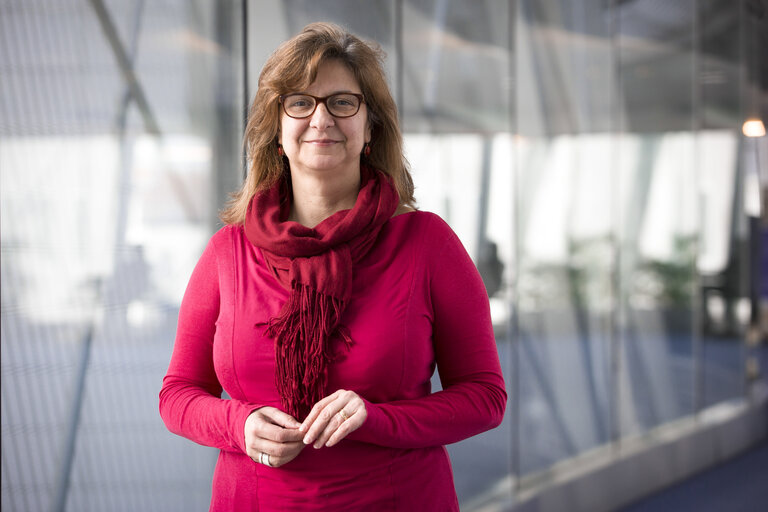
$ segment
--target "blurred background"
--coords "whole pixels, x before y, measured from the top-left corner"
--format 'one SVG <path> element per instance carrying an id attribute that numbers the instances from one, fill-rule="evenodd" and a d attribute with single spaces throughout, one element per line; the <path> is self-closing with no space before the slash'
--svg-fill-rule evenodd
<path id="1" fill-rule="evenodd" d="M 764 0 L 159 0 L 0 0 L 0 155 L 2 499 L 2 511 L 207 511 L 216 452 L 168 433 L 157 412 L 159 388 L 171 354 L 178 308 L 189 276 L 210 235 L 221 226 L 216 214 L 244 177 L 242 137 L 247 105 L 255 92 L 260 68 L 277 45 L 314 20 L 337 22 L 384 48 L 390 87 L 397 100 L 419 206 L 445 218 L 461 238 L 485 279 L 510 399 L 504 423 L 498 429 L 450 447 L 461 510 L 559 509 L 542 501 L 564 483 L 572 486 L 568 510 L 610 510 L 750 447 L 766 436 L 765 349 L 768 295 L 768 136 L 768 2 Z"/>

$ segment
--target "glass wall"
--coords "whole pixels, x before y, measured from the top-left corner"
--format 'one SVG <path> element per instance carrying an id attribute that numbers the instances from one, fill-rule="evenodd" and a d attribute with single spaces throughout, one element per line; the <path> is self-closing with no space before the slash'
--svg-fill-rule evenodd
<path id="1" fill-rule="evenodd" d="M 169 434 L 156 411 L 159 386 L 170 357 L 179 302 L 192 268 L 209 237 L 221 198 L 241 180 L 242 56 L 240 3 L 177 0 L 164 2 L 80 0 L 52 1 L 11 0 L 0 3 L 0 132 L 2 280 L 2 509 L 10 511 L 71 510 L 205 510 L 215 453 Z"/>
<path id="2" fill-rule="evenodd" d="M 617 155 L 615 160 L 618 180 L 617 239 L 621 249 L 617 263 L 619 287 L 618 303 L 623 317 L 616 350 L 623 370 L 618 385 L 617 415 L 620 436 L 636 434 L 694 412 L 694 346 L 699 343 L 692 325 L 696 292 L 695 285 L 699 202 L 696 141 L 697 123 L 695 84 L 696 64 L 694 25 L 697 17 L 696 2 L 692 0 L 658 7 L 648 2 L 636 2 L 613 14 L 620 112 L 616 112 Z M 660 21 L 648 23 L 649 15 Z"/>
<path id="3" fill-rule="evenodd" d="M 617 181 L 612 149 L 615 139 L 611 134 L 617 87 L 616 76 L 612 69 L 611 24 L 596 1 L 593 5 L 529 1 L 516 4 L 516 88 L 515 92 L 517 137 L 515 166 L 517 189 L 514 197 L 518 204 L 517 305 L 519 328 L 516 340 L 518 366 L 513 375 L 519 387 L 518 471 L 523 474 L 541 470 L 555 462 L 611 440 L 611 367 L 612 315 L 617 305 L 614 293 L 616 245 L 614 217 Z"/>
<path id="4" fill-rule="evenodd" d="M 512 62 L 511 42 L 512 5 L 493 1 L 455 2 L 440 0 L 403 2 L 401 14 L 403 54 L 401 58 L 402 118 L 407 156 L 411 164 L 419 207 L 437 213 L 451 225 L 480 270 L 491 300 L 492 315 L 502 366 L 507 371 L 511 362 L 511 346 L 508 342 L 511 306 L 510 289 L 506 281 L 512 256 L 512 128 L 510 81 Z M 511 472 L 511 422 L 505 421 L 500 428 L 448 447 L 452 460 L 457 492 L 465 509 Z M 439 389 L 439 380 L 434 378 L 433 389 Z M 511 373 L 504 371 L 508 381 Z"/>
<path id="5" fill-rule="evenodd" d="M 439 214 L 451 224 L 476 262 L 488 290 L 496 336 L 510 398 L 505 421 L 500 428 L 449 447 L 462 510 L 475 510 L 499 487 L 513 491 L 559 462 L 607 446 L 620 450 L 625 438 L 653 437 L 655 428 L 714 404 L 745 398 L 744 333 L 752 316 L 753 275 L 748 247 L 756 235 L 745 195 L 750 147 L 740 131 L 754 97 L 765 98 L 751 36 L 765 26 L 744 3 L 727 0 L 631 1 L 578 0 L 374 0 L 289 0 L 217 1 L 8 0 L 0 5 L 0 210 L 2 249 L 2 504 L 3 510 L 207 510 L 215 452 L 167 433 L 157 413 L 157 394 L 172 348 L 178 306 L 191 269 L 218 223 L 215 214 L 243 177 L 241 137 L 246 99 L 253 97 L 261 67 L 275 47 L 311 21 L 335 21 L 383 47 L 391 90 L 397 99 L 419 207 Z"/>

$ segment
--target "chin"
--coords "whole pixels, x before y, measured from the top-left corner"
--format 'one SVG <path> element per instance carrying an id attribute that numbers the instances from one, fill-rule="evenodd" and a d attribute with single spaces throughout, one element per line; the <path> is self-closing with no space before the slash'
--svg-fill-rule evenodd
<path id="1" fill-rule="evenodd" d="M 341 170 L 346 168 L 352 164 L 350 160 L 336 158 L 316 158 L 306 164 L 305 167 L 318 171 L 332 171 L 337 169 Z"/>

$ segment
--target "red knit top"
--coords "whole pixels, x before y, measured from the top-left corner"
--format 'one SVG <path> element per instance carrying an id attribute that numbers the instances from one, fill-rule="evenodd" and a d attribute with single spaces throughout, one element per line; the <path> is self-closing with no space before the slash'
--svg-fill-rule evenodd
<path id="1" fill-rule="evenodd" d="M 277 314 L 289 295 L 268 270 L 260 251 L 247 240 L 241 226 L 225 226 L 212 237 L 192 275 L 181 306 L 172 359 L 160 393 L 160 412 L 169 430 L 201 444 L 221 449 L 214 475 L 211 510 L 295 510 L 438 511 L 459 510 L 450 465 L 445 446 L 497 426 L 503 418 L 506 395 L 490 319 L 487 295 L 477 270 L 452 229 L 436 215 L 417 211 L 393 217 L 383 228 L 373 249 L 354 267 L 353 296 L 341 319 L 355 343 L 328 366 L 328 394 L 338 389 L 354 390 L 367 402 L 367 422 L 334 447 L 317 449 L 307 446 L 294 460 L 276 469 L 254 462 L 245 454 L 244 425 L 248 414 L 262 406 L 282 407 L 275 383 L 274 341 L 263 336 L 264 322 Z M 432 393 L 430 380 L 437 364 L 443 390 Z M 223 389 L 231 398 L 221 399 Z"/>

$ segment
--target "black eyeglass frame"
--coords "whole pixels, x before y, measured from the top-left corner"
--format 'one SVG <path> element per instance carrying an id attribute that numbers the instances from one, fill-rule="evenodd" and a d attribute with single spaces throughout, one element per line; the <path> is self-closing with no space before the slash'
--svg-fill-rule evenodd
<path id="1" fill-rule="evenodd" d="M 343 92 L 339 92 L 323 97 L 319 97 L 304 93 L 293 93 L 280 95 L 278 99 L 283 108 L 283 111 L 290 117 L 296 119 L 305 119 L 312 116 L 320 103 L 324 104 L 329 114 L 334 117 L 342 119 L 352 117 L 358 113 L 362 104 L 365 103 L 364 95 L 359 93 Z M 350 115 L 340 116 L 333 114 L 326 101 L 330 98 L 341 95 L 350 95 L 356 97 L 359 101 L 356 111 Z M 291 96 L 303 96 L 312 98 L 315 102 L 314 107 L 311 112 L 304 116 L 298 117 L 289 114 L 285 107 L 284 100 Z"/>

